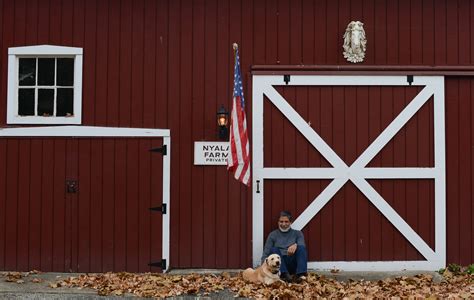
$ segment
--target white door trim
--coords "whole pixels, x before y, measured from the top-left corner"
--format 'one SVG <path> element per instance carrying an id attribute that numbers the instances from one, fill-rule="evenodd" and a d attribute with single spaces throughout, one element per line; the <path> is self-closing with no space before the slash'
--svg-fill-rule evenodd
<path id="1" fill-rule="evenodd" d="M 169 267 L 170 245 L 170 159 L 171 147 L 170 130 L 166 129 L 127 128 L 113 127 L 76 126 L 75 126 L 53 126 L 49 127 L 30 127 L 8 128 L 0 128 L 0 138 L 11 137 L 118 137 L 116 138 L 125 137 L 135 138 L 138 137 L 148 137 L 150 138 L 163 137 L 163 145 L 167 145 L 167 155 L 163 155 L 163 190 L 162 194 L 163 202 L 167 207 L 167 213 L 163 215 L 162 234 L 162 258 L 166 260 L 167 264 L 163 272 L 166 272 Z"/>
<path id="2" fill-rule="evenodd" d="M 253 265 L 259 265 L 264 242 L 263 231 L 264 208 L 263 203 L 264 195 L 263 188 L 265 179 L 333 179 L 331 183 L 321 192 L 293 223 L 294 228 L 301 229 L 324 207 L 347 181 L 351 181 L 424 257 L 427 261 L 416 261 L 344 262 L 340 261 L 324 262 L 309 262 L 308 266 L 314 269 L 371 270 L 436 270 L 445 266 L 446 252 L 445 156 L 444 91 L 444 76 L 414 76 L 412 86 L 425 86 L 418 94 L 354 162 L 351 166 L 347 165 L 323 139 L 307 123 L 273 87 L 286 85 L 282 75 L 253 75 L 253 82 L 253 252 Z M 333 167 L 329 168 L 264 168 L 263 163 L 263 107 L 264 95 L 272 102 L 295 127 Z M 434 144 L 435 162 L 433 168 L 368 168 L 367 165 L 432 96 L 434 103 Z M 383 198 L 366 180 L 370 179 L 420 179 L 434 179 L 435 185 L 435 250 L 433 251 L 427 244 Z M 407 76 L 342 76 L 292 75 L 288 86 L 408 86 Z"/>

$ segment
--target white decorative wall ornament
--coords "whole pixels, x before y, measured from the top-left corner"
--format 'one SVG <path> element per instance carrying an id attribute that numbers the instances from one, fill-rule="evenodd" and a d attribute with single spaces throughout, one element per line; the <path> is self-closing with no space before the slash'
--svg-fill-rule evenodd
<path id="1" fill-rule="evenodd" d="M 363 23 L 359 21 L 351 21 L 348 25 L 345 32 L 344 37 L 344 44 L 343 46 L 344 50 L 343 54 L 346 59 L 350 62 L 355 63 L 362 62 L 365 56 L 366 46 L 367 41 L 365 36 L 365 32 L 363 27 Z"/>

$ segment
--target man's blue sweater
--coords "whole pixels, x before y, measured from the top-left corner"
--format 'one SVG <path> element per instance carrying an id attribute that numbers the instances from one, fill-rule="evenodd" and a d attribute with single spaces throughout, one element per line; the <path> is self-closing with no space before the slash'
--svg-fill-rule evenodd
<path id="1" fill-rule="evenodd" d="M 282 255 L 287 255 L 287 251 L 288 247 L 296 243 L 299 246 L 305 246 L 304 236 L 301 231 L 290 228 L 288 232 L 282 232 L 279 228 L 271 232 L 268 237 L 265 244 L 261 260 L 262 263 L 271 253 L 271 248 L 275 247 L 279 249 Z"/>

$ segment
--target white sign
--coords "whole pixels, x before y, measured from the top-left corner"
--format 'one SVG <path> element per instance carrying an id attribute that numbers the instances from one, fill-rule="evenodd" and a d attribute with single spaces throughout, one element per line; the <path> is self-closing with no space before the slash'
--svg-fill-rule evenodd
<path id="1" fill-rule="evenodd" d="M 195 142 L 194 153 L 194 165 L 227 165 L 227 159 L 229 151 L 229 142 Z"/>

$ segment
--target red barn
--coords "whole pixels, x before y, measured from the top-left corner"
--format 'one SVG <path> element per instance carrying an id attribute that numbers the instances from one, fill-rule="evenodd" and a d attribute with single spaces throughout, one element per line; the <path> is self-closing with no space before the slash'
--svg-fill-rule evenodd
<path id="1" fill-rule="evenodd" d="M 121 0 L 0 0 L 0 229 L 0 270 L 32 270 L 68 272 L 159 271 L 171 268 L 243 268 L 258 262 L 265 236 L 275 227 L 279 210 L 291 210 L 296 217 L 293 227 L 303 229 L 309 253 L 310 268 L 354 270 L 435 270 L 449 263 L 468 264 L 474 261 L 473 183 L 474 101 L 474 4 L 467 0 L 376 1 L 372 0 L 256 0 Z M 193 160 L 196 142 L 218 141 L 216 115 L 221 105 L 231 110 L 234 60 L 232 46 L 235 41 L 239 45 L 252 159 L 251 188 L 241 184 L 221 165 L 199 165 Z M 362 21 L 354 35 L 344 38 L 345 30 L 352 21 Z M 365 56 L 354 64 L 345 59 L 349 50 Z"/>

